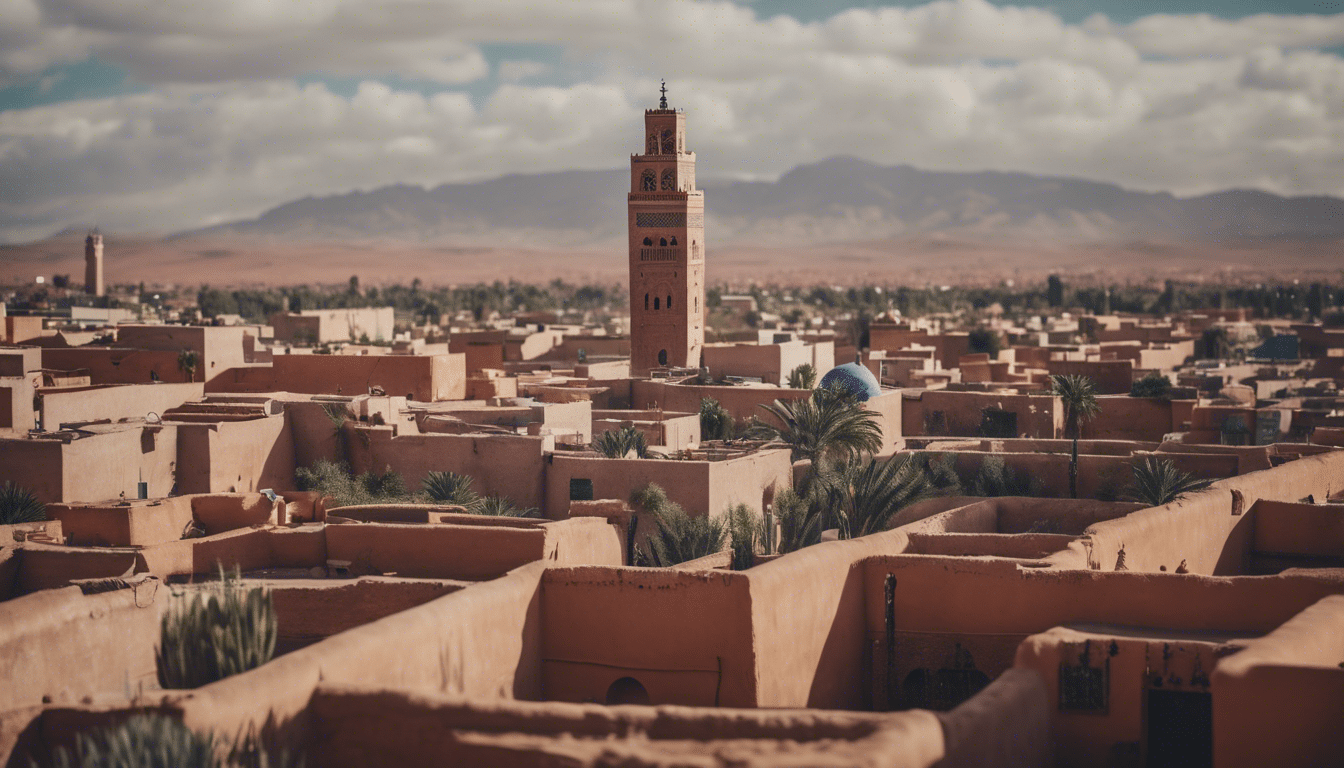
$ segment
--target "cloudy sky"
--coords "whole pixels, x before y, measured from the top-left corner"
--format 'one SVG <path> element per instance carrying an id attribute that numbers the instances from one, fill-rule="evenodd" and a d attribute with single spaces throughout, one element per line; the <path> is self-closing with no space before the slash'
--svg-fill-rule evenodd
<path id="1" fill-rule="evenodd" d="M 1234 187 L 1344 195 L 1344 0 L 1060 0 L 1046 7 L 956 0 L 930 2 L 569 0 L 0 0 L 0 243 L 36 239 L 69 225 L 97 224 L 114 232 L 167 232 L 253 216 L 286 200 L 401 182 L 426 185 L 572 168 L 615 168 L 639 148 L 641 110 L 655 105 L 659 77 L 667 78 L 673 105 L 685 109 L 702 177 L 773 178 L 797 165 L 840 154 L 931 169 L 1009 170 L 1077 176 L 1184 194 Z"/>

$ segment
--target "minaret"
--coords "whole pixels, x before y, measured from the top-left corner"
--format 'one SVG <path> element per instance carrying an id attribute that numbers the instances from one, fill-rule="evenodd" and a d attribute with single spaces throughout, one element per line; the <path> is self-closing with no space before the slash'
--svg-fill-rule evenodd
<path id="1" fill-rule="evenodd" d="M 660 367 L 699 368 L 704 338 L 704 194 L 695 188 L 695 154 L 685 150 L 685 113 L 669 108 L 663 83 L 659 108 L 645 111 L 645 153 L 631 156 L 631 189 L 628 199 L 630 308 L 631 312 L 631 366 L 636 376 Z"/>
<path id="2" fill-rule="evenodd" d="M 84 287 L 86 293 L 96 296 L 105 296 L 103 261 L 103 242 L 101 234 L 95 230 L 88 235 L 85 244 L 85 253 L 86 267 Z"/>

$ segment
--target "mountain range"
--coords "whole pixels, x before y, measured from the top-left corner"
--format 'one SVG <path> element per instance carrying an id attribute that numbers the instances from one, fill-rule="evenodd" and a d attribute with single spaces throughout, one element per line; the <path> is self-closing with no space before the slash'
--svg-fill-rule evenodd
<path id="1" fill-rule="evenodd" d="M 1002 172 L 933 172 L 902 165 L 884 166 L 851 157 L 839 157 L 795 168 L 774 182 L 705 182 L 707 241 L 727 245 L 805 245 L 916 236 L 1005 237 L 1059 241 L 1106 241 L 1140 239 L 1176 239 L 1219 242 L 1265 239 L 1331 239 L 1344 237 L 1344 199 L 1324 196 L 1286 197 L 1260 191 L 1234 190 L 1191 197 L 1128 190 L 1112 184 L 1077 179 Z M 430 189 L 404 184 L 322 197 L 307 197 L 280 205 L 256 218 L 185 232 L 181 236 L 243 235 L 291 240 L 371 239 L 535 247 L 568 247 L 594 245 L 624 239 L 629 173 L 623 170 L 512 175 L 475 183 L 447 184 Z"/>

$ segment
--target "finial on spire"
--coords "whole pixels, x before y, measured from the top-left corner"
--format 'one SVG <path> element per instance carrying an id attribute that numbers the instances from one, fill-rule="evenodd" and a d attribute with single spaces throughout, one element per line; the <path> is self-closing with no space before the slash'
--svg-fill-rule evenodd
<path id="1" fill-rule="evenodd" d="M 660 109 L 664 110 L 668 109 L 668 104 L 666 96 L 667 90 L 665 80 L 663 80 L 660 90 L 661 95 L 660 102 Z"/>

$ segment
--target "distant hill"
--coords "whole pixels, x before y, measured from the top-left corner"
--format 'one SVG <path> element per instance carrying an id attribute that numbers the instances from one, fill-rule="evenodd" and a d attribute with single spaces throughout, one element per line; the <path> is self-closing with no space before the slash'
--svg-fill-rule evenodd
<path id="1" fill-rule="evenodd" d="M 994 172 L 928 172 L 908 166 L 882 166 L 847 156 L 795 168 L 775 182 L 705 182 L 707 241 L 720 244 L 801 245 L 945 234 L 972 239 L 1006 237 L 1075 241 L 1102 241 L 1174 238 L 1200 240 L 1315 239 L 1344 237 L 1344 199 L 1322 196 L 1289 198 L 1263 192 L 1234 190 L 1188 198 L 1126 190 L 1116 185 L 1068 178 Z M 627 170 L 514 175 L 469 184 L 447 184 L 431 189 L 402 185 L 324 197 L 308 197 L 278 206 L 254 220 L 234 222 L 185 233 L 178 236 L 246 235 L 289 240 L 372 239 L 536 247 L 584 246 L 624 238 Z"/>

